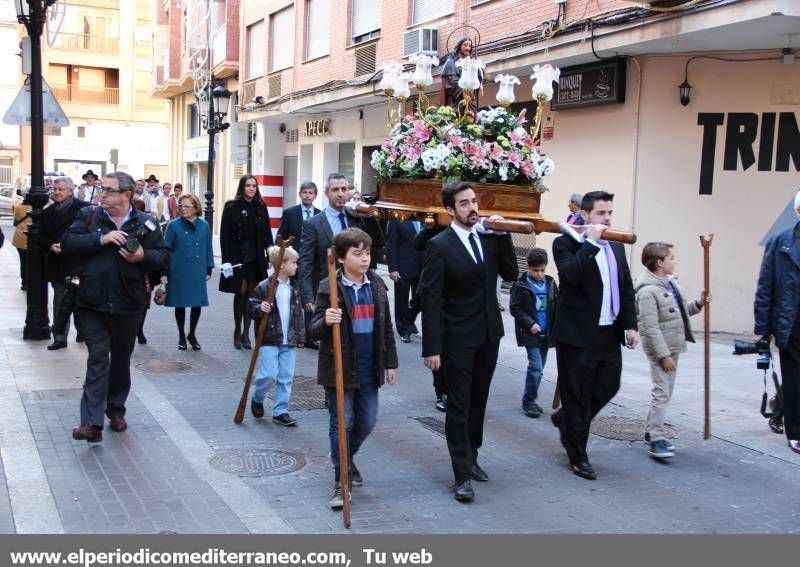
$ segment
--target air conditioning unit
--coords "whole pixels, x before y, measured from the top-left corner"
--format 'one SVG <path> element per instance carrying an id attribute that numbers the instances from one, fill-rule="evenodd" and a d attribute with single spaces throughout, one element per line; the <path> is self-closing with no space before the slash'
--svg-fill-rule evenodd
<path id="1" fill-rule="evenodd" d="M 438 49 L 438 30 L 430 28 L 418 28 L 404 33 L 403 40 L 403 57 L 409 57 L 412 55 L 420 53 L 433 56 L 437 55 Z"/>

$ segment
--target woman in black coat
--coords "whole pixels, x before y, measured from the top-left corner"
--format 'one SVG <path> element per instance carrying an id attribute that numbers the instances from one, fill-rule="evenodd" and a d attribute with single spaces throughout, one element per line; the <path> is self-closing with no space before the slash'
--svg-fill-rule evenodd
<path id="1" fill-rule="evenodd" d="M 221 218 L 220 241 L 223 264 L 242 265 L 233 269 L 233 275 L 228 278 L 220 276 L 219 291 L 234 294 L 233 306 L 235 327 L 234 334 L 234 346 L 238 349 L 250 349 L 249 329 L 251 320 L 248 313 L 248 300 L 254 288 L 267 277 L 267 250 L 273 243 L 269 214 L 261 199 L 256 178 L 252 175 L 246 174 L 240 178 L 236 196 L 225 204 Z"/>

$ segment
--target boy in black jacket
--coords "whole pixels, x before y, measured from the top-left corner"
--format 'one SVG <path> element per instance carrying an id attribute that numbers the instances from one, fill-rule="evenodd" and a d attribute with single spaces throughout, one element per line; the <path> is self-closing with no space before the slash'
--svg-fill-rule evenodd
<path id="1" fill-rule="evenodd" d="M 522 400 L 522 408 L 527 417 L 538 418 L 543 410 L 536 402 L 543 371 L 546 362 L 548 349 L 553 346 L 550 333 L 554 320 L 558 289 L 553 278 L 545 274 L 548 261 L 547 251 L 540 248 L 533 248 L 529 253 L 527 259 L 528 269 L 512 286 L 510 302 L 510 311 L 515 320 L 515 327 L 518 346 L 523 346 L 527 349 L 528 363 L 524 392 Z"/>

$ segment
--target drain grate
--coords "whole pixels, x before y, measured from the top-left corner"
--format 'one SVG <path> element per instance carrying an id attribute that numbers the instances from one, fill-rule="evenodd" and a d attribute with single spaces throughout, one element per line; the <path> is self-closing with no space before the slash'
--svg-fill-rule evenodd
<path id="1" fill-rule="evenodd" d="M 410 419 L 417 421 L 425 428 L 441 436 L 441 437 L 445 437 L 445 422 L 441 419 L 434 417 L 421 417 L 410 417 Z"/>
<path id="2" fill-rule="evenodd" d="M 144 372 L 158 374 L 181 373 L 189 372 L 198 369 L 199 366 L 191 363 L 180 361 L 152 361 L 150 362 L 137 364 L 136 368 Z"/>
<path id="3" fill-rule="evenodd" d="M 643 441 L 646 424 L 645 420 L 619 417 L 601 417 L 596 419 L 591 423 L 590 433 L 609 439 L 625 441 Z M 665 436 L 670 439 L 677 438 L 677 432 L 675 428 L 669 425 L 665 425 Z"/>
<path id="4" fill-rule="evenodd" d="M 37 390 L 32 392 L 35 400 L 43 402 L 74 401 L 81 400 L 83 390 L 79 388 L 72 388 L 70 389 L 59 389 Z"/>
<path id="5" fill-rule="evenodd" d="M 292 390 L 289 405 L 289 410 L 297 411 L 300 410 L 317 410 L 326 408 L 325 401 L 325 389 L 316 382 L 316 377 L 305 376 L 301 375 L 295 375 L 293 379 Z M 268 397 L 274 400 L 274 389 L 271 388 Z"/>
<path id="6" fill-rule="evenodd" d="M 305 459 L 300 455 L 276 449 L 254 448 L 236 448 L 232 449 L 217 450 L 209 462 L 212 467 L 221 471 L 247 477 L 274 476 L 286 474 L 296 471 L 305 466 Z"/>

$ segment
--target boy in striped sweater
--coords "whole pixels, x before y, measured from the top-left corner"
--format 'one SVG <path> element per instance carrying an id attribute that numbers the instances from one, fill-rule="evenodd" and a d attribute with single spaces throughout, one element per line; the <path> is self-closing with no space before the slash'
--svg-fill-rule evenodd
<path id="1" fill-rule="evenodd" d="M 327 279 L 320 281 L 311 328 L 312 338 L 322 341 L 318 359 L 318 383 L 325 387 L 330 420 L 329 433 L 331 457 L 334 467 L 334 491 L 328 505 L 335 509 L 343 506 L 340 478 L 335 380 L 331 326 L 340 322 L 343 364 L 345 418 L 349 452 L 349 478 L 353 486 L 361 486 L 364 479 L 352 459 L 376 424 L 378 406 L 378 390 L 384 383 L 395 384 L 398 363 L 389 305 L 387 285 L 370 268 L 372 240 L 367 233 L 357 228 L 349 228 L 338 233 L 333 240 L 336 257 L 341 269 L 337 275 L 339 306 L 330 306 L 330 283 Z"/>

